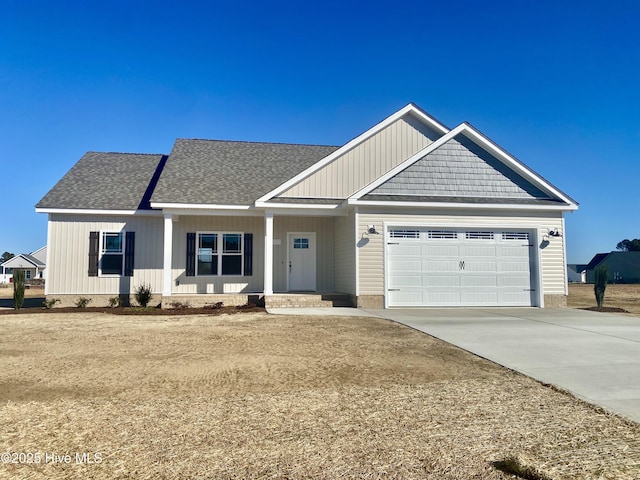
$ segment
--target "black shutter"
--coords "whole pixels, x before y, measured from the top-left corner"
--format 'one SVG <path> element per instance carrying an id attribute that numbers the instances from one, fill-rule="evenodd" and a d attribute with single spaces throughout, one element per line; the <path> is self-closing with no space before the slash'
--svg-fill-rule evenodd
<path id="1" fill-rule="evenodd" d="M 125 232 L 125 245 L 124 276 L 133 277 L 134 265 L 135 238 L 135 232 Z"/>
<path id="2" fill-rule="evenodd" d="M 186 276 L 195 276 L 195 267 L 196 237 L 196 233 L 192 232 L 187 233 L 186 263 Z"/>
<path id="3" fill-rule="evenodd" d="M 249 233 L 244 233 L 244 276 L 252 276 L 252 262 L 253 240 L 253 234 Z"/>
<path id="4" fill-rule="evenodd" d="M 89 237 L 89 244 L 88 267 L 88 276 L 93 277 L 98 277 L 99 246 L 99 232 L 95 231 L 91 231 Z"/>

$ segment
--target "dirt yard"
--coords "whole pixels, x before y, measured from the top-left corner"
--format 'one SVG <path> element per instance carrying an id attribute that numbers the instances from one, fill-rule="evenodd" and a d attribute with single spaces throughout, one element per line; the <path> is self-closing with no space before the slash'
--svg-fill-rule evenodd
<path id="1" fill-rule="evenodd" d="M 0 479 L 87 478 L 91 479 L 276 478 L 300 479 L 313 478 L 490 479 L 517 478 L 496 469 L 494 464 L 513 458 L 543 479 L 640 479 L 640 426 L 577 401 L 572 397 L 400 325 L 371 318 L 271 316 L 259 313 L 213 316 L 122 316 L 84 312 L 73 314 L 25 314 L 0 316 L 0 452 L 7 452 L 0 467 Z"/>
<path id="2" fill-rule="evenodd" d="M 605 307 L 621 308 L 627 311 L 634 316 L 640 316 L 640 284 L 632 284 L 628 285 L 620 284 L 609 284 L 606 289 L 603 305 Z M 594 286 L 587 284 L 569 284 L 568 306 L 574 308 L 584 308 L 593 307 L 597 306 L 594 294 Z"/>

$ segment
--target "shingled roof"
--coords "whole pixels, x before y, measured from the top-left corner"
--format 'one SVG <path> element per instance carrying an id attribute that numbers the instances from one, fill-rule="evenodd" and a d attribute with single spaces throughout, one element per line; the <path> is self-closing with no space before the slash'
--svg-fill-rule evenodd
<path id="1" fill-rule="evenodd" d="M 158 174 L 166 159 L 166 155 L 88 152 L 69 171 L 37 204 L 35 208 L 126 210 L 149 209 L 149 198 Z"/>
<path id="2" fill-rule="evenodd" d="M 259 198 L 325 157 L 340 147 L 326 146 L 267 143 L 187 139 L 177 139 L 150 200 L 155 203 L 238 205 L 251 205 Z"/>

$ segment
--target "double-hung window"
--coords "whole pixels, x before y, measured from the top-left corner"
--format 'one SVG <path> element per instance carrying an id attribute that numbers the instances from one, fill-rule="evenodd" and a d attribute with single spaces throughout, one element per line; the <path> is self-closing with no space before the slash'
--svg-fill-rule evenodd
<path id="1" fill-rule="evenodd" d="M 125 241 L 123 232 L 102 232 L 101 239 L 101 249 L 100 270 L 102 275 L 122 275 L 124 266 L 124 253 Z"/>
<path id="2" fill-rule="evenodd" d="M 197 258 L 196 275 L 200 276 L 215 275 L 230 275 L 238 276 L 243 275 L 243 234 L 239 233 L 230 233 L 216 232 L 214 233 L 198 233 L 197 238 Z"/>
<path id="3" fill-rule="evenodd" d="M 131 231 L 90 231 L 89 237 L 88 275 L 91 277 L 106 276 L 133 276 L 134 268 L 135 238 L 135 232 Z"/>

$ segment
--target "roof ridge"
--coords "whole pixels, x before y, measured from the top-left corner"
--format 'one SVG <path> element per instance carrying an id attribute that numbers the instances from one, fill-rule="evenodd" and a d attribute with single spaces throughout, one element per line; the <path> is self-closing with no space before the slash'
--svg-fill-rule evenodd
<path id="1" fill-rule="evenodd" d="M 298 146 L 321 147 L 335 147 L 339 148 L 341 146 L 335 145 L 329 145 L 313 144 L 299 143 L 277 142 L 265 142 L 255 141 L 233 140 L 214 139 L 192 138 L 188 138 L 180 137 L 176 138 L 176 142 L 180 140 L 193 141 L 215 142 L 236 143 L 252 144 L 271 145 L 279 145 Z"/>
<path id="2" fill-rule="evenodd" d="M 166 155 L 168 154 L 162 153 L 140 153 L 130 152 L 102 151 L 96 151 L 90 150 L 85 153 L 85 155 L 90 153 L 105 154 L 127 155 L 135 155 L 156 156 L 161 156 Z"/>

